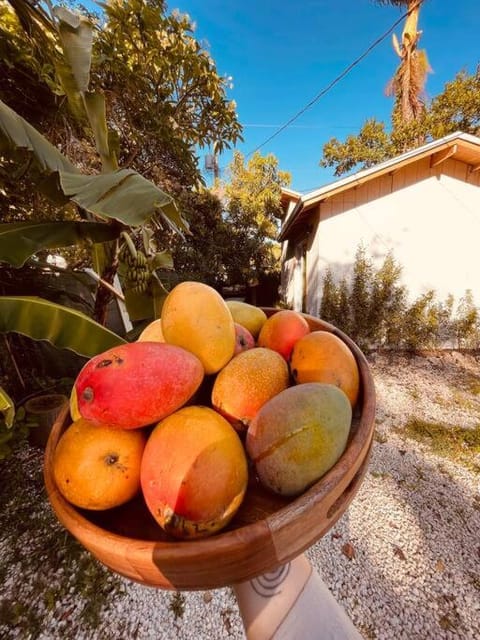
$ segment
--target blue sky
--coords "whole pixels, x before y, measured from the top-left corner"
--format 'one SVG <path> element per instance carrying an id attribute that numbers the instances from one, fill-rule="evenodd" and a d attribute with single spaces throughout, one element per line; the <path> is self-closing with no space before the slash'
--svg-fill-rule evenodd
<path id="1" fill-rule="evenodd" d="M 280 168 L 292 174 L 291 188 L 303 192 L 314 189 L 332 180 L 332 171 L 319 166 L 323 144 L 334 136 L 342 140 L 350 133 L 356 134 L 365 120 L 371 116 L 389 123 L 393 100 L 384 95 L 384 88 L 395 70 L 398 60 L 392 48 L 390 35 L 332 89 L 320 99 L 290 126 L 264 145 L 265 141 L 308 103 L 358 57 L 403 14 L 395 7 L 377 7 L 372 0 L 301 0 L 297 2 L 273 0 L 172 0 L 167 4 L 170 10 L 176 8 L 189 15 L 196 24 L 196 36 L 210 52 L 220 74 L 233 76 L 233 87 L 228 96 L 236 101 L 239 119 L 244 127 L 244 142 L 236 147 L 247 156 L 261 144 L 261 154 L 273 153 L 278 159 Z M 433 71 L 427 81 L 427 96 L 434 97 L 461 68 L 472 74 L 480 60 L 480 5 L 478 0 L 464 0 L 454 3 L 443 0 L 426 0 L 420 12 L 421 47 L 426 49 Z M 220 159 L 220 166 L 224 168 L 232 157 L 225 153 Z M 402 24 L 394 30 L 400 37 Z"/>

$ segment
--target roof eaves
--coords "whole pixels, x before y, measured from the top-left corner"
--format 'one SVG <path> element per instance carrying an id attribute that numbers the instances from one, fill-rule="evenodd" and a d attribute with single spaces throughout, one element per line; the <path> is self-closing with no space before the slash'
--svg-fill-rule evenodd
<path id="1" fill-rule="evenodd" d="M 421 155 L 427 155 L 436 149 L 456 140 L 460 139 L 473 144 L 480 145 L 480 138 L 460 131 L 456 131 L 441 138 L 406 152 L 393 158 L 366 169 L 361 170 L 344 178 L 331 182 L 316 190 L 306 194 L 302 195 L 291 213 L 285 221 L 284 225 L 279 234 L 279 240 L 283 241 L 296 219 L 304 208 L 310 207 L 320 202 L 327 197 L 329 193 L 350 185 L 360 184 L 370 177 L 382 172 L 408 160 Z"/>

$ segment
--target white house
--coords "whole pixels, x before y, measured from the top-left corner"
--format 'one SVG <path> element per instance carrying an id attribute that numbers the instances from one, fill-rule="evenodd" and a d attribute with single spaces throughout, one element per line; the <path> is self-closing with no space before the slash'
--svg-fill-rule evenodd
<path id="1" fill-rule="evenodd" d="M 403 266 L 402 279 L 412 299 L 430 289 L 434 289 L 440 301 L 452 293 L 457 301 L 471 288 L 476 304 L 480 305 L 480 138 L 458 132 L 398 156 L 390 160 L 336 181 L 304 195 L 286 189 L 282 200 L 285 213 L 279 238 L 282 243 L 282 295 L 284 302 L 295 309 L 319 315 L 324 275 L 328 266 L 337 277 L 349 274 L 360 242 L 378 269 L 390 250 L 397 263 Z"/>

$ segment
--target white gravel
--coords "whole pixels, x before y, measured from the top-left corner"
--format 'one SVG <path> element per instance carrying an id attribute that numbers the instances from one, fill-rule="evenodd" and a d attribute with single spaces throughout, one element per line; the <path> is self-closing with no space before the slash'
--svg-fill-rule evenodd
<path id="1" fill-rule="evenodd" d="M 347 512 L 330 532 L 306 553 L 364 638 L 424 640 L 460 639 L 473 640 L 480 638 L 480 490 L 478 473 L 448 459 L 435 455 L 430 448 L 404 436 L 402 428 L 411 416 L 428 421 L 471 428 L 480 423 L 480 357 L 449 352 L 441 357 L 377 356 L 371 360 L 378 396 L 377 434 L 369 469 L 361 489 Z M 0 638 L 53 640 L 71 637 L 80 640 L 136 639 L 187 640 L 244 639 L 244 634 L 235 599 L 230 589 L 178 594 L 153 590 L 122 579 L 123 593 L 116 595 L 102 613 L 95 632 L 81 622 L 80 615 L 84 602 L 74 589 L 48 609 L 40 596 L 30 595 L 30 606 L 41 615 L 40 627 L 29 635 L 17 625 L 0 625 Z M 22 581 L 21 593 L 28 594 L 29 574 L 12 564 L 0 589 L 0 600 L 11 598 L 18 581 Z M 60 563 L 56 573 L 45 575 L 45 585 L 68 579 Z M 0 543 L 1 555 L 7 554 L 10 542 L 4 535 Z M 32 452 L 24 457 L 27 464 L 39 464 Z"/>

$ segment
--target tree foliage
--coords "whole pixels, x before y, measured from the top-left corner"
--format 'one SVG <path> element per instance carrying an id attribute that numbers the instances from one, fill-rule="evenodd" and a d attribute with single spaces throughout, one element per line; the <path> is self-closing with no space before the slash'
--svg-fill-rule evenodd
<path id="1" fill-rule="evenodd" d="M 216 182 L 212 190 L 201 189 L 180 195 L 179 205 L 190 225 L 191 234 L 180 241 L 172 236 L 170 241 L 177 278 L 201 280 L 220 290 L 223 286 L 245 285 L 279 269 L 279 259 L 280 249 L 276 239 L 281 208 L 280 204 L 281 188 L 289 183 L 290 175 L 278 169 L 278 160 L 272 155 L 263 157 L 257 152 L 247 163 L 241 153 L 236 151 L 227 171 L 228 179 Z"/>
<path id="2" fill-rule="evenodd" d="M 236 150 L 229 166 L 229 182 L 224 182 L 218 187 L 223 195 L 225 203 L 225 220 L 229 225 L 231 232 L 230 246 L 236 259 L 230 270 L 230 278 L 239 283 L 258 279 L 261 274 L 279 270 L 280 248 L 276 239 L 279 229 L 279 221 L 282 215 L 281 200 L 281 188 L 290 184 L 290 174 L 279 169 L 276 157 L 272 154 L 263 157 L 258 151 L 246 163 L 244 156 Z"/>
<path id="3" fill-rule="evenodd" d="M 104 17 L 102 23 L 98 17 L 94 35 L 90 77 L 91 91 L 105 95 L 110 144 L 117 150 L 120 166 L 133 169 L 175 195 L 182 189 L 189 188 L 201 179 L 194 148 L 215 144 L 219 150 L 232 145 L 241 138 L 241 127 L 236 116 L 235 103 L 226 96 L 232 79 L 220 76 L 210 55 L 195 38 L 194 26 L 188 17 L 175 11 L 168 13 L 166 3 L 161 0 L 121 0 L 103 5 Z M 30 20 L 26 29 L 22 27 L 29 2 L 17 0 L 0 1 L 0 98 L 47 137 L 81 169 L 101 170 L 89 123 L 75 112 L 74 101 L 64 99 L 69 87 L 67 82 L 60 82 L 63 67 L 59 62 L 58 48 L 43 21 Z M 4 187 L 10 204 L 14 205 L 17 218 L 32 211 L 27 198 L 19 198 L 18 180 Z M 34 211 L 46 207 L 36 206 Z"/>
<path id="4" fill-rule="evenodd" d="M 461 70 L 452 81 L 446 83 L 443 91 L 432 99 L 418 120 L 401 124 L 388 132 L 384 123 L 373 119 L 368 119 L 357 135 L 349 135 L 344 142 L 332 137 L 324 146 L 321 167 L 335 167 L 335 175 L 339 176 L 356 168 L 367 168 L 410 149 L 418 147 L 420 143 L 431 141 L 457 131 L 476 135 L 480 135 L 480 65 L 472 75 Z"/>
<path id="5" fill-rule="evenodd" d="M 105 22 L 99 30 L 95 40 L 92 73 L 93 84 L 106 92 L 109 106 L 108 117 L 114 128 L 121 132 L 120 144 L 123 163 L 134 167 L 144 175 L 165 184 L 175 192 L 180 188 L 196 183 L 200 177 L 193 149 L 215 144 L 219 152 L 241 139 L 241 128 L 236 115 L 236 104 L 226 96 L 232 78 L 218 75 L 215 63 L 207 51 L 195 37 L 194 26 L 188 15 L 173 11 L 169 14 L 164 0 L 120 0 L 104 4 Z"/>

